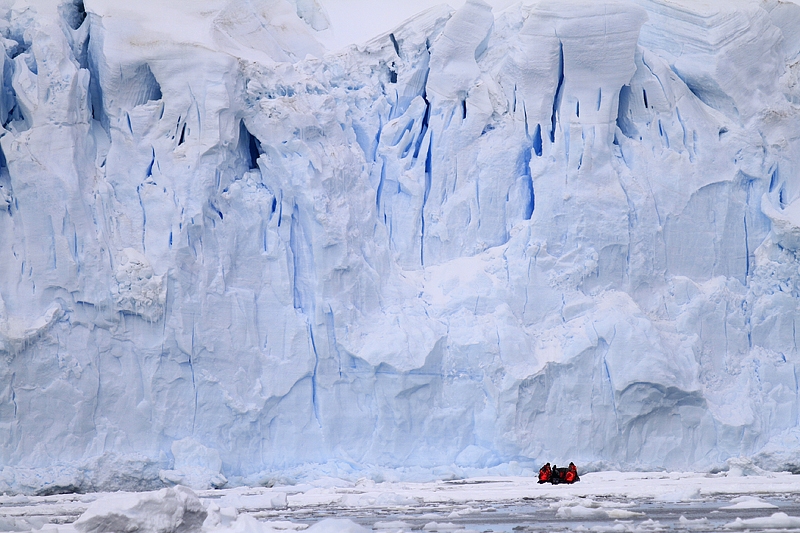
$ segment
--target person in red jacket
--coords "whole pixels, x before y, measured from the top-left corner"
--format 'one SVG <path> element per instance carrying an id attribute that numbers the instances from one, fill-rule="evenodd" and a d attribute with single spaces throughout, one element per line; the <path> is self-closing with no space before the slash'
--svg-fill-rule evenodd
<path id="1" fill-rule="evenodd" d="M 577 469 L 574 463 L 570 462 L 568 469 L 565 475 L 565 481 L 570 484 L 580 480 L 579 475 L 578 477 Z"/>
<path id="2" fill-rule="evenodd" d="M 538 484 L 546 483 L 551 481 L 552 472 L 549 461 L 540 469 L 538 477 Z"/>

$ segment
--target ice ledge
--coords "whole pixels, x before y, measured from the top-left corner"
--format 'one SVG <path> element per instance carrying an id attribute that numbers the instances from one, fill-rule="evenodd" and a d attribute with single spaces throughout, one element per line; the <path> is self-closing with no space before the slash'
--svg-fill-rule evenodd
<path id="1" fill-rule="evenodd" d="M 800 199 L 794 201 L 782 208 L 777 208 L 773 207 L 773 200 L 769 195 L 765 194 L 761 200 L 761 206 L 762 212 L 772 221 L 772 233 L 774 241 L 782 247 L 796 252 L 800 250 Z"/>
<path id="2" fill-rule="evenodd" d="M 49 330 L 64 314 L 64 310 L 60 303 L 55 303 L 41 316 L 31 321 L 13 317 L 7 314 L 3 300 L 0 295 L 0 352 L 15 354 L 21 352 Z"/>

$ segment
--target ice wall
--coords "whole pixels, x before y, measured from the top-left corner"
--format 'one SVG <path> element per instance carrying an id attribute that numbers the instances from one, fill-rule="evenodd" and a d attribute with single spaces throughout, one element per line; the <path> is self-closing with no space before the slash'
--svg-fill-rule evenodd
<path id="1" fill-rule="evenodd" d="M 708 469 L 743 455 L 770 469 L 800 469 L 797 322 L 800 285 L 800 81 L 800 6 L 782 2 L 526 2 L 496 14 L 480 0 L 470 0 L 458 10 L 437 6 L 365 44 L 327 53 L 313 35 L 327 28 L 326 11 L 316 2 L 269 0 L 189 2 L 21 0 L 0 10 L 2 43 L 0 235 L 0 490 L 41 492 L 258 482 L 307 463 L 347 468 L 480 468 L 551 461 L 627 468 Z"/>

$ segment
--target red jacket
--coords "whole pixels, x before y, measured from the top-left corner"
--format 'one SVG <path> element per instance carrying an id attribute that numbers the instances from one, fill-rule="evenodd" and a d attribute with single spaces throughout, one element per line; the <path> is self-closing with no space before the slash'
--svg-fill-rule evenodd
<path id="1" fill-rule="evenodd" d="M 551 480 L 552 472 L 549 463 L 540 469 L 539 473 L 538 478 L 540 482 L 547 482 Z"/>

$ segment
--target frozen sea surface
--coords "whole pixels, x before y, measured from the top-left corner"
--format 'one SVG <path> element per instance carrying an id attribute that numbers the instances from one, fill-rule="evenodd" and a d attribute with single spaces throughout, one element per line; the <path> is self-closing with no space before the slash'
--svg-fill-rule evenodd
<path id="1" fill-rule="evenodd" d="M 581 482 L 571 486 L 540 485 L 530 477 L 488 477 L 426 483 L 349 481 L 329 477 L 301 485 L 198 491 L 178 488 L 146 493 L 106 493 L 41 496 L 3 496 L 0 500 L 0 530 L 79 532 L 119 530 L 154 531 L 220 531 L 265 532 L 280 531 L 349 532 L 464 531 L 495 532 L 552 531 L 800 531 L 800 477 L 786 473 L 757 476 L 737 476 L 733 474 L 604 472 L 584 474 Z M 138 513 L 146 508 L 147 519 L 169 516 L 158 523 L 145 523 Z M 171 499 L 176 495 L 187 502 L 178 513 Z"/>

